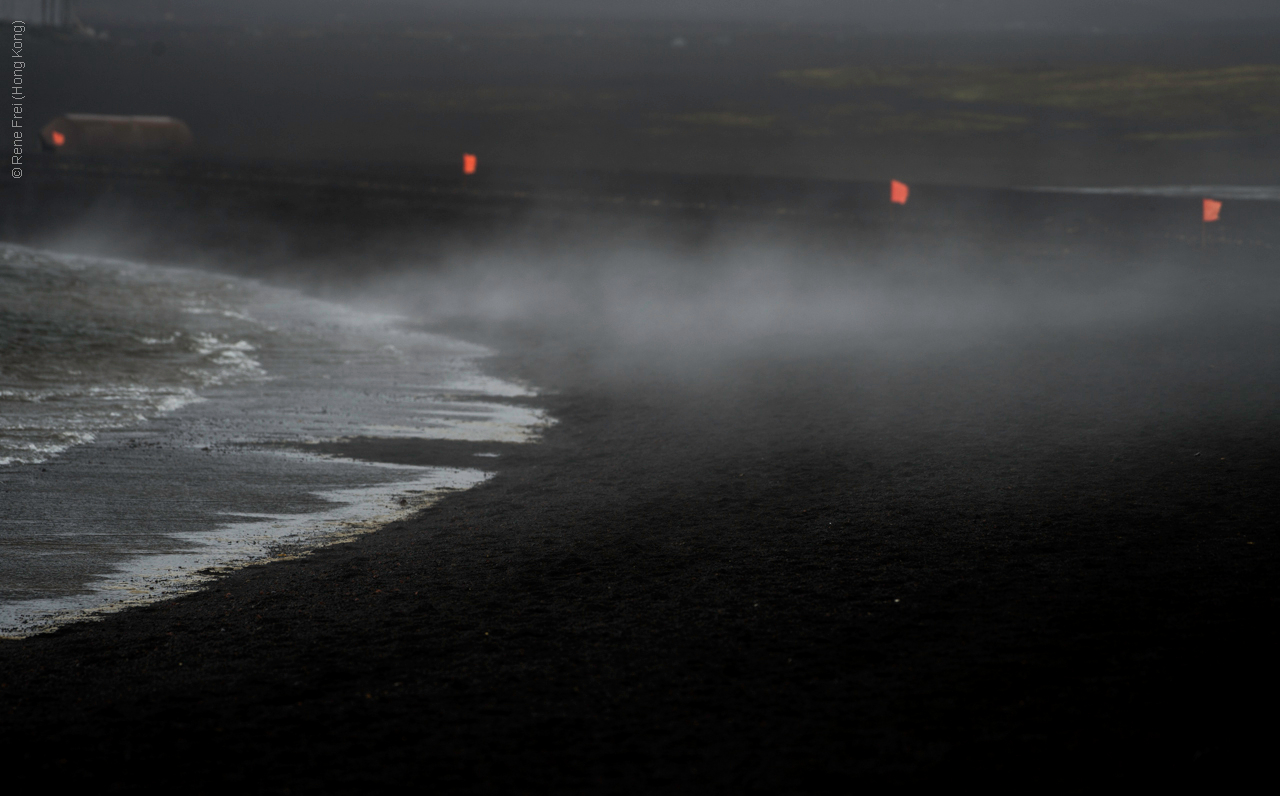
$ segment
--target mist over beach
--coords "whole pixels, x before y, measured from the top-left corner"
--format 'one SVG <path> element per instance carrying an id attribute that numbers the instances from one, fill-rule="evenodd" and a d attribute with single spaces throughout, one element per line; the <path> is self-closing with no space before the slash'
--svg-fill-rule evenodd
<path id="1" fill-rule="evenodd" d="M 1280 428 L 1280 15 L 1266 2 L 717 2 L 222 2 L 130 0 L 32 4 L 14 0 L 0 14 L 22 22 L 21 148 L 0 194 L 0 738 L 17 779 L 119 790 L 172 783 L 260 792 L 832 792 L 949 787 L 1070 792 L 1111 784 L 1235 789 L 1265 774 L 1270 713 Z"/>

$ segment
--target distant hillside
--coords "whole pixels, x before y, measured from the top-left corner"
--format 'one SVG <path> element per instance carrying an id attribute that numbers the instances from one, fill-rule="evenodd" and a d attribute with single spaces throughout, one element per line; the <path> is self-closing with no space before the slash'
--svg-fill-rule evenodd
<path id="1" fill-rule="evenodd" d="M 1269 19 L 1280 24 L 1280 11 L 1273 0 L 1218 0 L 1211 4 L 1188 0 L 951 0 L 943 4 L 933 0 L 793 0 L 784 4 L 769 0 L 649 0 L 643 4 L 619 0 L 224 0 L 215 4 L 202 0 L 80 0 L 76 5 L 81 18 L 92 25 L 135 24 L 165 21 L 180 24 L 254 25 L 261 24 L 407 24 L 463 15 L 486 17 L 493 21 L 536 18 L 570 20 L 642 19 L 693 22 L 773 21 L 799 23 L 831 22 L 859 26 L 873 32 L 991 30 L 1140 32 L 1212 22 Z"/>

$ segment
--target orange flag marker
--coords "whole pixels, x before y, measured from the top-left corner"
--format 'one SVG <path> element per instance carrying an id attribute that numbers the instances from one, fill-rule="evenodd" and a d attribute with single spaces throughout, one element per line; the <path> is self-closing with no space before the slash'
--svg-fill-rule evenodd
<path id="1" fill-rule="evenodd" d="M 472 154 L 463 154 L 463 173 L 468 175 L 475 174 L 477 167 L 477 157 Z"/>
<path id="2" fill-rule="evenodd" d="M 891 181 L 891 201 L 896 204 L 905 205 L 909 196 L 910 190 L 908 185 L 897 180 Z"/>
<path id="3" fill-rule="evenodd" d="M 1215 222 L 1219 220 L 1222 202 L 1207 198 L 1203 199 L 1203 222 Z"/>

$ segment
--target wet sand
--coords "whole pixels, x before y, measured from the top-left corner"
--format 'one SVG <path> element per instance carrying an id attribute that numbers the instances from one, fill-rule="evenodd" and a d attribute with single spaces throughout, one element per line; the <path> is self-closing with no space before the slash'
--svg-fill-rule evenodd
<path id="1" fill-rule="evenodd" d="M 0 735 L 10 772 L 116 790 L 175 780 L 166 767 L 179 765 L 184 787 L 264 792 L 357 791 L 414 786 L 461 792 L 821 792 L 968 782 L 993 790 L 1077 791 L 1115 784 L 1224 786 L 1264 772 L 1276 699 L 1268 654 L 1275 641 L 1279 423 L 1274 314 L 1231 302 L 1226 292 L 1155 328 L 1078 327 L 965 348 L 962 355 L 897 356 L 826 337 L 805 346 L 762 344 L 699 360 L 697 340 L 634 343 L 583 324 L 584 316 L 451 320 L 442 330 L 498 349 L 492 372 L 532 382 L 556 423 L 538 445 L 481 446 L 502 456 L 479 461 L 471 444 L 361 439 L 323 449 L 365 459 L 427 465 L 491 461 L 496 476 L 405 521 L 310 557 L 232 573 L 208 591 L 0 647 Z M 1018 216 L 983 230 L 938 227 L 917 252 L 946 249 L 952 240 L 980 236 L 997 266 L 1048 267 L 1080 218 L 1109 217 L 1096 198 L 1073 198 L 1033 226 Z M 1096 249 L 1218 268 L 1205 293 L 1275 262 L 1268 245 L 1236 243 L 1203 253 L 1172 235 L 1103 229 L 1090 232 Z M 844 234 L 892 245 L 901 231 L 875 220 Z M 689 239 L 688 219 L 659 221 Z"/>

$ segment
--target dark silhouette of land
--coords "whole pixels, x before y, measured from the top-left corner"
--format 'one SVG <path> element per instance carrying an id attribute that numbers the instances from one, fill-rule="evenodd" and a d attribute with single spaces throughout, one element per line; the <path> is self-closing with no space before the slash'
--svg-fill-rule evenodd
<path id="1" fill-rule="evenodd" d="M 203 27 L 173 24 L 114 28 L 108 41 L 44 37 L 33 42 L 30 57 L 28 118 L 39 124 L 67 112 L 169 115 L 189 123 L 205 156 L 227 160 L 403 164 L 457 167 L 464 151 L 479 155 L 481 172 L 496 169 L 589 169 L 881 180 L 988 185 L 1268 183 L 1277 169 L 1278 29 L 1181 30 L 1158 35 L 1013 32 L 874 36 L 853 28 L 752 24 L 475 21 L 445 19 L 437 22 Z"/>

